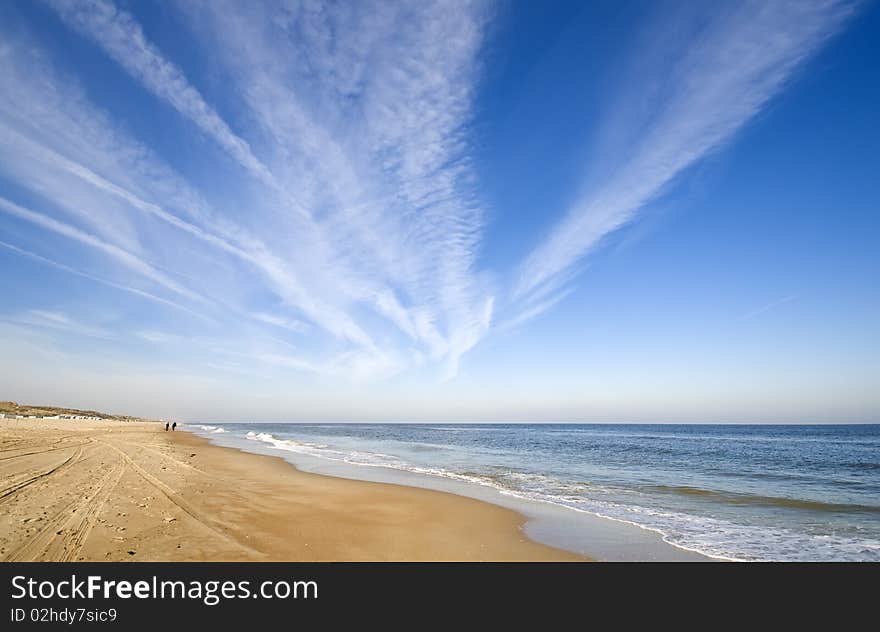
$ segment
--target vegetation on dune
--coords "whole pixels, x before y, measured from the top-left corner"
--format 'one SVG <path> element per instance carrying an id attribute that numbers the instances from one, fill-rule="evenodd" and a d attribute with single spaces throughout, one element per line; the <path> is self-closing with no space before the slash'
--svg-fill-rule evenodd
<path id="1" fill-rule="evenodd" d="M 89 417 L 99 417 L 105 419 L 124 421 L 144 421 L 142 418 L 124 415 L 116 415 L 95 411 L 61 407 L 38 405 L 24 405 L 9 401 L 0 401 L 0 413 L 4 413 L 8 415 L 14 415 L 48 417 L 59 415 L 71 415 Z"/>

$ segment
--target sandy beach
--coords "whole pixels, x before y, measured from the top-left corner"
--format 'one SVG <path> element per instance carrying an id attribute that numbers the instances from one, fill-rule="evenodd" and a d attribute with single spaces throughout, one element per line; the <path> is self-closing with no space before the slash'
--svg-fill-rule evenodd
<path id="1" fill-rule="evenodd" d="M 282 459 L 210 445 L 206 440 L 184 431 L 165 432 L 163 424 L 144 422 L 0 419 L 0 561 L 189 561 L 534 560 L 584 560 L 576 555 L 528 540 L 522 530 L 524 518 L 514 511 L 451 494 L 403 486 L 348 480 L 300 472 Z"/>

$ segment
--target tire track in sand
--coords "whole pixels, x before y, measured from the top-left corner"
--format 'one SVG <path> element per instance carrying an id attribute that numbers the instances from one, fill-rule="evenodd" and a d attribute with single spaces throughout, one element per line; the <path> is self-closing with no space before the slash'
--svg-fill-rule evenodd
<path id="1" fill-rule="evenodd" d="M 76 518 L 72 518 L 62 531 L 60 538 L 50 541 L 46 553 L 52 559 L 57 559 L 61 561 L 76 561 L 91 532 L 97 521 L 99 515 L 124 474 L 126 469 L 126 464 L 121 461 L 108 473 L 98 490 L 78 514 Z"/>
<path id="2" fill-rule="evenodd" d="M 89 444 L 92 441 L 88 440 L 80 443 L 55 447 L 50 447 L 43 449 L 33 449 L 33 444 L 23 448 L 11 448 L 7 450 L 3 450 L 6 452 L 16 450 L 21 450 L 28 449 L 32 451 L 21 454 L 16 454 L 0 457 L 0 461 L 11 460 L 11 459 L 20 458 L 37 454 L 43 454 L 51 452 L 73 448 Z"/>
<path id="3" fill-rule="evenodd" d="M 69 503 L 50 518 L 45 526 L 22 546 L 7 556 L 7 561 L 68 561 L 76 559 L 87 539 L 97 519 L 99 513 L 121 478 L 125 470 L 125 462 L 121 460 L 115 463 L 101 478 L 92 490 Z"/>
<path id="4" fill-rule="evenodd" d="M 111 443 L 98 439 L 97 441 L 111 448 L 120 454 L 127 464 L 133 468 L 140 476 L 155 488 L 172 503 L 178 507 L 191 518 L 198 522 L 205 528 L 228 543 L 249 553 L 264 556 L 265 554 L 243 543 L 225 531 L 221 526 L 213 524 L 209 519 L 205 517 L 173 489 L 144 470 L 121 449 Z"/>
<path id="5" fill-rule="evenodd" d="M 219 479 L 220 477 L 202 470 L 197 467 L 183 461 L 174 458 L 164 453 L 160 450 L 140 444 L 136 444 L 126 441 L 122 441 L 120 442 L 128 446 L 132 446 L 154 454 L 160 457 L 161 459 L 169 461 L 181 467 L 192 470 L 208 478 L 215 479 Z"/>
<path id="6" fill-rule="evenodd" d="M 0 504 L 7 501 L 11 496 L 32 484 L 40 480 L 62 472 L 81 460 L 83 452 L 83 448 L 79 445 L 73 453 L 61 462 L 44 471 L 40 472 L 36 474 L 28 473 L 0 491 Z"/>

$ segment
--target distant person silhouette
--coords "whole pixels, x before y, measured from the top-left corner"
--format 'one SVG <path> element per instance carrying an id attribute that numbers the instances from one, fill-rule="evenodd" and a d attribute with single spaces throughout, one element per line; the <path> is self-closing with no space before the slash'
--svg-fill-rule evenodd
<path id="1" fill-rule="evenodd" d="M 172 425 L 172 430 L 173 432 L 176 428 L 176 424 L 177 425 L 175 421 Z"/>
<path id="2" fill-rule="evenodd" d="M 169 429 L 169 424 L 170 423 L 166 422 L 165 427 L 165 431 L 168 431 Z"/>

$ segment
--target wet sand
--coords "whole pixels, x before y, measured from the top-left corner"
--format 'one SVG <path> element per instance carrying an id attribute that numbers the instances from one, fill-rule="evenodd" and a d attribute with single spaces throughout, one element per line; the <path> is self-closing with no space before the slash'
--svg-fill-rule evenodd
<path id="1" fill-rule="evenodd" d="M 585 560 L 577 555 L 531 541 L 522 532 L 524 517 L 509 509 L 447 493 L 389 484 L 356 481 L 301 472 L 281 459 L 210 445 L 206 440 L 186 432 L 165 432 L 159 423 L 0 419 L 0 560 L 7 561 L 207 561 L 518 560 Z"/>

